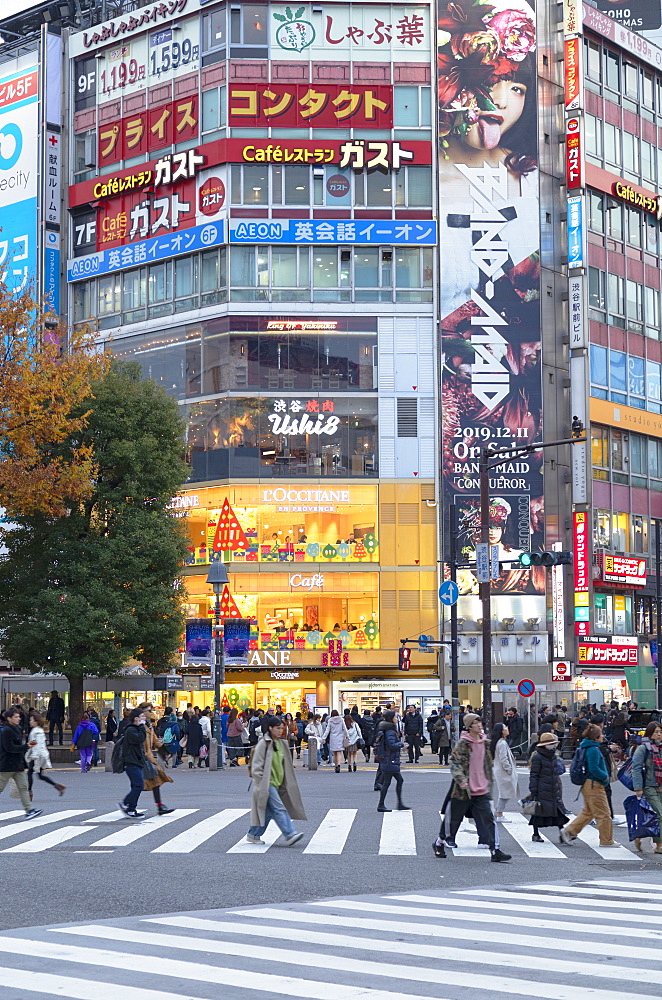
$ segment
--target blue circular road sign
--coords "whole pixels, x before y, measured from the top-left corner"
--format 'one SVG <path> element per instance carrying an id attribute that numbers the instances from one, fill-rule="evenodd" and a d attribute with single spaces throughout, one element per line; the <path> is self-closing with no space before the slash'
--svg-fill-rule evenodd
<path id="1" fill-rule="evenodd" d="M 439 599 L 445 606 L 449 607 L 455 604 L 459 597 L 459 588 L 457 584 L 451 580 L 447 580 L 439 587 Z"/>

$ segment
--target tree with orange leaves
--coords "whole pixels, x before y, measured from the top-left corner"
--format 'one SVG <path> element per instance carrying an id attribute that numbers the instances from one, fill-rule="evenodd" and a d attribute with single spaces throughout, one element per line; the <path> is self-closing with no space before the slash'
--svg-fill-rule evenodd
<path id="1" fill-rule="evenodd" d="M 82 499 L 90 493 L 94 467 L 91 444 L 83 442 L 63 453 L 59 446 L 85 428 L 88 414 L 80 414 L 80 404 L 91 396 L 91 384 L 107 370 L 109 360 L 94 348 L 93 336 L 85 333 L 66 334 L 64 328 L 46 325 L 46 318 L 29 295 L 13 295 L 0 283 L 0 504 L 10 517 L 29 513 L 62 516 L 72 499 Z"/>

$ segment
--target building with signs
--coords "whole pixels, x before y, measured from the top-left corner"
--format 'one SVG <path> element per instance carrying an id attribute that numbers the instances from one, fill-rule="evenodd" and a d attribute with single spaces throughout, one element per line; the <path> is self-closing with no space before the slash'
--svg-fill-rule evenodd
<path id="1" fill-rule="evenodd" d="M 438 637 L 445 625 L 437 594 L 453 533 L 461 566 L 458 571 L 460 700 L 479 702 L 482 618 L 474 553 L 479 536 L 479 454 L 486 445 L 517 447 L 570 437 L 573 416 L 590 429 L 588 444 L 517 454 L 490 474 L 489 537 L 500 565 L 492 587 L 492 664 L 495 697 L 507 702 L 522 676 L 542 689 L 541 701 L 572 700 L 572 686 L 618 696 L 652 689 L 655 527 L 662 512 L 659 193 L 662 52 L 646 32 L 658 28 L 648 13 L 640 25 L 627 24 L 611 3 L 601 9 L 566 0 L 560 33 L 555 8 L 511 0 L 490 3 L 331 2 L 327 4 L 172 0 L 107 6 L 108 21 L 90 14 L 93 3 L 63 24 L 65 116 L 38 115 L 41 187 L 60 175 L 53 143 L 65 137 L 67 215 L 47 188 L 36 193 L 34 170 L 9 225 L 32 225 L 33 265 L 73 324 L 92 324 L 118 357 L 137 361 L 183 408 L 192 476 L 173 506 L 188 520 L 186 692 L 207 687 L 202 654 L 214 605 L 205 574 L 212 559 L 228 563 L 230 585 L 222 596 L 222 617 L 247 622 L 247 651 L 230 663 L 226 695 L 231 702 L 367 706 L 383 701 L 437 703 L 435 656 L 417 648 L 419 633 Z M 537 549 L 573 549 L 575 569 L 522 567 L 520 554 Z M 412 646 L 411 675 L 402 681 L 397 656 L 403 638 Z M 36 61 L 0 65 L 7 85 Z M 22 233 L 10 229 L 18 284 Z"/>
<path id="2" fill-rule="evenodd" d="M 240 4 L 176 0 L 150 5 L 70 34 L 70 141 L 68 286 L 70 318 L 77 324 L 94 322 L 117 356 L 136 361 L 179 402 L 186 417 L 190 482 L 174 503 L 189 520 L 191 547 L 186 573 L 190 634 L 213 613 L 213 595 L 205 580 L 211 559 L 227 562 L 231 581 L 222 598 L 222 617 L 250 621 L 247 657 L 229 664 L 225 698 L 248 704 L 327 705 L 341 696 L 331 686 L 346 681 L 361 705 L 377 704 L 380 688 L 361 688 L 358 677 L 376 683 L 397 674 L 399 641 L 438 627 L 434 299 L 437 228 L 433 133 L 434 11 L 429 3 Z M 410 685 L 432 697 L 439 689 L 435 655 L 415 652 Z M 404 688 L 390 681 L 386 686 L 401 704 Z M 203 664 L 190 662 L 190 674 L 200 674 Z"/>

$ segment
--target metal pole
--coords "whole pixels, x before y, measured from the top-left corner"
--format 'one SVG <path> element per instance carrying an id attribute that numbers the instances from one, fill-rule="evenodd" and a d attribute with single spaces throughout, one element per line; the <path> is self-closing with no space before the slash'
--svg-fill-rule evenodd
<path id="1" fill-rule="evenodd" d="M 656 518 L 655 525 L 656 580 L 656 629 L 657 651 L 657 695 L 656 704 L 658 709 L 662 711 L 662 591 L 661 568 L 660 564 L 661 554 L 660 520 Z"/>
<path id="2" fill-rule="evenodd" d="M 482 714 L 483 726 L 486 733 L 490 733 L 492 726 L 492 694 L 491 689 L 492 683 L 491 660 L 491 580 L 488 574 L 488 581 L 479 584 L 479 591 L 482 604 L 482 662 L 483 710 Z M 490 565 L 489 552 L 489 459 L 494 457 L 488 449 L 482 449 L 479 463 L 480 481 L 480 516 L 481 542 L 488 545 L 488 566 Z"/>
<path id="3" fill-rule="evenodd" d="M 217 766 L 222 768 L 222 730 L 220 717 L 221 707 L 221 698 L 220 691 L 224 678 L 223 643 L 220 633 L 220 585 L 215 585 L 215 592 L 214 630 L 215 634 L 214 646 L 215 654 L 214 685 L 214 715 L 212 732 L 217 745 Z"/>
<path id="4" fill-rule="evenodd" d="M 450 607 L 451 669 L 451 690 L 452 724 L 456 741 L 459 737 L 459 698 L 458 675 L 458 629 L 457 602 Z M 453 582 L 457 582 L 457 509 L 455 504 L 451 504 L 449 512 L 450 538 L 450 577 Z"/>

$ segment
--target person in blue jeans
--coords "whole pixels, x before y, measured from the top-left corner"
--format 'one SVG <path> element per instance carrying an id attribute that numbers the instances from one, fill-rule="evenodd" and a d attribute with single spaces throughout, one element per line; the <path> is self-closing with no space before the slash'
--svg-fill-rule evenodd
<path id="1" fill-rule="evenodd" d="M 135 819 L 144 817 L 144 813 L 137 810 L 137 806 L 140 795 L 144 788 L 143 768 L 146 760 L 144 750 L 146 738 L 146 716 L 142 709 L 136 708 L 129 713 L 129 723 L 125 730 L 122 751 L 125 772 L 130 780 L 130 789 L 123 801 L 118 803 L 120 809 L 129 817 Z"/>
<path id="2" fill-rule="evenodd" d="M 248 843 L 260 845 L 265 843 L 261 838 L 273 818 L 285 838 L 285 846 L 294 846 L 304 835 L 295 830 L 293 819 L 307 820 L 297 783 L 288 743 L 282 738 L 284 726 L 280 718 L 269 715 L 267 729 L 254 748 L 250 769 L 252 781 L 251 824 L 246 838 Z"/>

